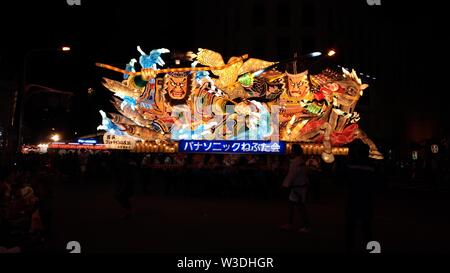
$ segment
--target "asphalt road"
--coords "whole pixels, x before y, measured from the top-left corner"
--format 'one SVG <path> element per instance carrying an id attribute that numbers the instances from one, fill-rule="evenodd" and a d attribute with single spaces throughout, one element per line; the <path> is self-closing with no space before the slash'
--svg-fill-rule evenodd
<path id="1" fill-rule="evenodd" d="M 308 206 L 311 222 L 311 232 L 307 234 L 283 231 L 278 227 L 287 221 L 287 208 L 285 200 L 278 195 L 266 198 L 249 195 L 229 196 L 218 196 L 214 194 L 194 195 L 184 195 L 180 193 L 165 194 L 159 189 L 150 194 L 137 191 L 131 200 L 135 211 L 133 218 L 127 220 L 119 219 L 123 212 L 114 198 L 115 186 L 111 183 L 93 181 L 83 184 L 58 181 L 55 190 L 53 222 L 53 235 L 48 244 L 48 252 L 67 252 L 66 245 L 68 241 L 79 241 L 83 253 L 341 253 L 345 252 L 344 223 L 344 191 L 329 181 L 322 181 L 321 199 L 309 201 Z M 450 200 L 448 191 L 416 191 L 387 188 L 378 194 L 375 203 L 375 213 L 373 221 L 374 239 L 380 242 L 383 253 L 450 253 L 450 219 L 448 211 Z"/>

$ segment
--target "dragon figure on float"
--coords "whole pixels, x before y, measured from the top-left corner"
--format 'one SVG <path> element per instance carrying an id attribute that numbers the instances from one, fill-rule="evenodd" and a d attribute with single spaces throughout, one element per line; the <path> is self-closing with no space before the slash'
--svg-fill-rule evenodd
<path id="1" fill-rule="evenodd" d="M 170 141 L 198 139 L 217 140 L 273 140 L 276 136 L 280 141 L 310 143 L 318 143 L 323 144 L 322 159 L 329 163 L 334 161 L 332 147 L 343 146 L 358 138 L 369 146 L 369 158 L 380 159 L 384 158 L 372 140 L 358 127 L 359 114 L 354 111 L 357 103 L 368 85 L 363 83 L 354 70 L 350 72 L 344 69 L 339 73 L 327 68 L 319 74 L 310 75 L 307 70 L 297 74 L 293 74 L 276 70 L 277 63 L 251 58 L 246 55 L 230 58 L 226 64 L 220 53 L 205 49 L 199 49 L 197 53 L 189 52 L 184 57 L 191 62 L 190 67 L 164 68 L 165 63 L 161 56 L 171 51 L 164 49 L 156 49 L 147 54 L 138 46 L 139 60 L 131 59 L 124 70 L 98 62 L 97 66 L 123 73 L 123 81 L 104 78 L 103 85 L 115 94 L 112 103 L 119 113 L 106 113 L 101 110 L 102 124 L 97 129 L 120 135 L 127 135 L 146 141 Z M 138 62 L 141 69 L 137 73 L 135 67 Z"/>

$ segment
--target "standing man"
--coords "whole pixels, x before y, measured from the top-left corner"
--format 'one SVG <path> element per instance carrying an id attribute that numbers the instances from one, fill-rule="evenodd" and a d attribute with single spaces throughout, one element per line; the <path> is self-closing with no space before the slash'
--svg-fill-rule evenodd
<path id="1" fill-rule="evenodd" d="M 372 241 L 372 231 L 373 207 L 376 173 L 374 166 L 368 156 L 368 149 L 366 146 L 354 144 L 350 148 L 348 162 L 343 175 L 344 183 L 347 189 L 345 213 L 346 217 L 345 226 L 346 250 L 348 254 L 355 250 L 355 235 L 358 229 L 362 230 L 363 242 L 358 242 L 357 250 L 364 250 L 368 242 Z"/>
<path id="2" fill-rule="evenodd" d="M 282 226 L 282 229 L 287 230 L 294 230 L 294 215 L 295 209 L 296 207 L 303 222 L 299 227 L 298 232 L 305 233 L 309 232 L 309 218 L 306 207 L 306 195 L 309 182 L 307 174 L 306 163 L 302 149 L 299 144 L 292 144 L 292 153 L 288 173 L 283 182 L 282 186 L 290 190 L 288 205 L 289 211 L 289 223 Z"/>

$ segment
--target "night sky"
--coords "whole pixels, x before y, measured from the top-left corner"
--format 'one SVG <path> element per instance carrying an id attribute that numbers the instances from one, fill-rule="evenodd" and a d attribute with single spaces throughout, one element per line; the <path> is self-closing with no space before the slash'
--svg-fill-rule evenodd
<path id="1" fill-rule="evenodd" d="M 81 134 L 93 133 L 100 122 L 99 109 L 112 110 L 109 101 L 110 93 L 100 85 L 102 76 L 120 79 L 120 75 L 95 67 L 95 61 L 122 66 L 132 57 L 138 57 L 135 45 L 141 45 L 147 50 L 163 47 L 173 50 L 195 50 L 199 47 L 209 48 L 232 55 L 252 53 L 252 48 L 235 53 L 214 36 L 215 20 L 237 20 L 226 13 L 215 10 L 215 4 L 221 1 L 161 1 L 93 1 L 81 0 L 81 6 L 68 6 L 66 1 L 39 1 L 2 4 L 0 11 L 0 20 L 2 27 L 0 47 L 1 81 L 16 82 L 20 80 L 24 52 L 34 48 L 55 48 L 69 44 L 73 50 L 68 54 L 48 51 L 33 55 L 27 78 L 28 82 L 43 84 L 58 89 L 75 93 L 68 111 L 57 109 L 49 109 L 43 114 L 28 113 L 27 124 L 44 124 L 47 128 L 38 134 L 44 135 L 50 126 L 64 127 L 67 132 L 76 130 Z M 355 17 L 354 23 L 363 31 L 372 31 L 374 27 L 382 28 L 376 42 L 381 46 L 370 55 L 378 65 L 376 88 L 378 92 L 375 111 L 379 127 L 373 125 L 371 133 L 385 141 L 401 142 L 406 138 L 410 141 L 419 141 L 425 138 L 447 134 L 449 129 L 447 117 L 450 112 L 444 97 L 449 90 L 446 82 L 448 53 L 445 9 L 440 1 L 404 2 L 383 1 L 380 7 L 369 7 L 365 0 L 349 1 L 342 5 L 340 16 Z M 365 45 L 350 40 L 330 28 L 328 35 L 336 41 L 329 45 L 339 49 L 336 62 L 348 64 L 352 50 L 364 50 Z M 206 25 L 200 25 L 192 17 L 192 9 L 204 2 L 202 10 L 195 13 L 205 18 Z M 238 10 L 240 1 L 222 1 Z M 281 56 L 253 56 L 275 60 Z M 241 24 L 242 28 L 252 31 L 252 25 Z M 95 90 L 94 95 L 88 95 L 88 87 Z M 324 7 L 330 1 L 317 1 Z M 239 45 L 239 41 L 232 41 L 233 44 Z M 264 18 L 267 23 L 271 18 Z"/>

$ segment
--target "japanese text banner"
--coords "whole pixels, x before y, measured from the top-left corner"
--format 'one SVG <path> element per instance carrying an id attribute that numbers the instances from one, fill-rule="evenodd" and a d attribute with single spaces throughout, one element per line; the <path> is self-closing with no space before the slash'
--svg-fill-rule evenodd
<path id="1" fill-rule="evenodd" d="M 286 149 L 286 142 L 255 141 L 219 141 L 197 140 L 180 140 L 178 147 L 179 147 L 179 152 L 190 153 L 227 153 L 250 154 L 284 154 Z"/>

